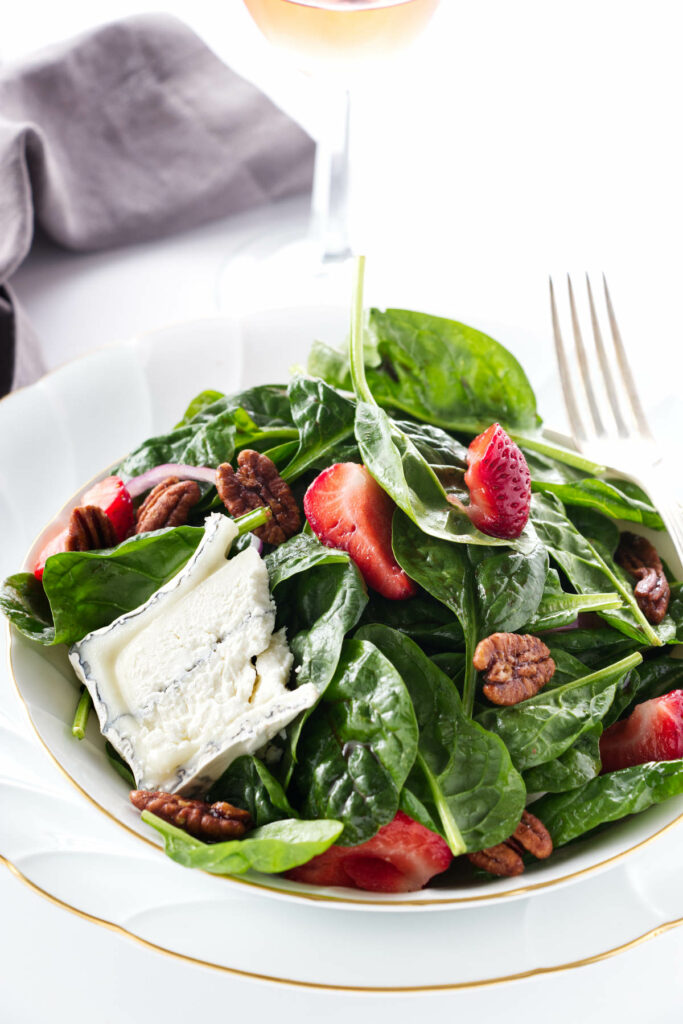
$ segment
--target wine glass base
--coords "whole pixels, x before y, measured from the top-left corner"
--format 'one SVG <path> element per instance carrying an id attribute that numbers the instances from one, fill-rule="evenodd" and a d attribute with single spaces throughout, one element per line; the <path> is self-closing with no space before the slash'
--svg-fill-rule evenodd
<path id="1" fill-rule="evenodd" d="M 300 306 L 347 306 L 350 300 L 352 273 L 351 251 L 333 259 L 322 260 L 319 246 L 311 239 L 292 229 L 255 238 L 245 244 L 220 270 L 217 282 L 217 304 L 221 313 L 229 315 L 241 315 L 270 309 Z"/>

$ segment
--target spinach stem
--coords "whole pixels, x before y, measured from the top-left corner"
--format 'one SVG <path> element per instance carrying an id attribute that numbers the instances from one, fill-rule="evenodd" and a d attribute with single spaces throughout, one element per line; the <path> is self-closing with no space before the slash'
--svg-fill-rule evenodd
<path id="1" fill-rule="evenodd" d="M 75 712 L 71 730 L 74 737 L 79 741 L 84 738 L 90 709 L 93 705 L 88 690 L 83 687 Z"/>
<path id="2" fill-rule="evenodd" d="M 264 507 L 262 508 L 257 508 L 233 520 L 239 531 L 238 535 L 241 536 L 247 532 L 251 532 L 266 523 L 270 516 L 270 510 Z"/>
<path id="3" fill-rule="evenodd" d="M 426 763 L 422 754 L 418 751 L 416 759 L 426 778 L 443 827 L 448 846 L 455 857 L 466 852 L 466 846 L 459 829 L 433 774 Z"/>
<path id="4" fill-rule="evenodd" d="M 352 294 L 350 346 L 350 369 L 355 392 L 358 399 L 372 404 L 376 404 L 367 382 L 364 361 L 363 330 L 363 292 L 365 261 L 365 256 L 360 255 L 356 258 Z"/>

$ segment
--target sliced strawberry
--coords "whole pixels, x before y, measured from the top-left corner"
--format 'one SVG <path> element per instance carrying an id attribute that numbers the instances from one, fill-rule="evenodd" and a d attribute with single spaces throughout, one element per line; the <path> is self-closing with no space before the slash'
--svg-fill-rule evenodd
<path id="1" fill-rule="evenodd" d="M 637 705 L 627 719 L 617 722 L 605 730 L 600 740 L 600 752 L 603 772 L 609 772 L 651 761 L 666 761 L 683 757 L 683 690 L 679 689 Z"/>
<path id="2" fill-rule="evenodd" d="M 421 889 L 433 876 L 446 870 L 453 859 L 447 843 L 438 835 L 399 811 L 390 823 L 382 827 L 372 839 L 355 847 L 333 846 L 307 863 L 288 872 L 288 877 L 296 881 L 317 885 L 354 887 L 365 890 L 390 893 L 409 892 Z"/>
<path id="3" fill-rule="evenodd" d="M 80 506 L 96 506 L 105 511 L 113 526 L 118 542 L 122 541 L 132 532 L 135 521 L 135 514 L 131 497 L 123 481 L 115 476 L 110 476 L 97 483 L 80 498 Z M 46 559 L 52 555 L 66 551 L 68 530 L 65 528 L 51 539 L 42 549 L 34 566 L 34 575 L 42 580 Z"/>
<path id="4" fill-rule="evenodd" d="M 489 428 L 470 443 L 467 457 L 468 465 L 464 478 L 470 493 L 470 505 L 467 511 L 476 528 L 489 535 L 509 539 L 518 538 L 528 521 L 531 496 L 530 472 L 523 453 L 498 423 L 493 423 Z"/>
<path id="5" fill-rule="evenodd" d="M 358 567 L 366 583 L 388 599 L 398 600 L 409 598 L 417 592 L 417 587 L 396 562 L 393 553 L 391 539 L 391 525 L 395 504 L 376 482 L 364 466 L 353 463 L 338 463 L 323 471 L 308 488 L 303 501 L 305 515 L 314 533 L 323 544 L 347 551 Z"/>
<path id="6" fill-rule="evenodd" d="M 65 528 L 56 535 L 44 546 L 40 552 L 34 567 L 34 574 L 38 580 L 42 580 L 46 559 L 54 554 L 62 552 L 66 550 L 66 545 L 68 530 Z"/>
<path id="7" fill-rule="evenodd" d="M 85 493 L 80 502 L 83 506 L 94 505 L 106 512 L 113 526 L 119 542 L 123 540 L 132 532 L 135 521 L 135 516 L 132 499 L 123 481 L 118 476 L 109 476 L 100 481 Z"/>

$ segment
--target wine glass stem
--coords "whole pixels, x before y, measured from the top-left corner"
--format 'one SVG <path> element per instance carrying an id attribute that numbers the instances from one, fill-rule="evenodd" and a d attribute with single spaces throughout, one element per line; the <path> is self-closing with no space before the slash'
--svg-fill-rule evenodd
<path id="1" fill-rule="evenodd" d="M 313 187 L 311 232 L 323 263 L 339 262 L 351 256 L 348 221 L 349 177 L 350 91 L 340 86 L 336 90 L 331 88 L 327 101 L 327 114 L 322 134 L 317 146 Z"/>

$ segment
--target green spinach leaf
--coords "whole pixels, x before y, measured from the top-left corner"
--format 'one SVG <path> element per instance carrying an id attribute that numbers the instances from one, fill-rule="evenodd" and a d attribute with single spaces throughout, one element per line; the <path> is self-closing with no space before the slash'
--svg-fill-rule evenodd
<path id="1" fill-rule="evenodd" d="M 513 763 L 518 770 L 524 772 L 533 767 L 556 759 L 572 746 L 578 738 L 602 720 L 613 702 L 616 689 L 623 676 L 642 661 L 641 655 L 635 653 L 617 663 L 574 681 L 554 688 L 541 690 L 536 696 L 513 706 L 490 708 L 478 715 L 477 719 L 483 726 L 501 737 L 509 750 Z"/>
<path id="2" fill-rule="evenodd" d="M 469 550 L 469 557 L 474 566 L 474 582 L 478 604 L 480 628 L 483 636 L 496 632 L 515 632 L 530 618 L 534 616 L 544 593 L 548 569 L 548 555 L 544 546 L 537 542 L 527 553 L 512 550 L 502 551 L 484 548 Z"/>
<path id="3" fill-rule="evenodd" d="M 299 817 L 297 813 L 291 806 L 280 783 L 257 757 L 245 755 L 236 759 L 213 785 L 208 796 L 209 802 L 224 801 L 250 812 L 254 824 L 259 827 L 279 820 Z"/>
<path id="4" fill-rule="evenodd" d="M 683 760 L 647 763 L 599 776 L 579 788 L 563 794 L 545 796 L 530 806 L 532 812 L 542 820 L 550 832 L 555 847 L 561 846 L 605 823 L 620 819 L 628 815 L 638 813 L 657 803 L 683 793 Z"/>
<path id="5" fill-rule="evenodd" d="M 264 873 L 278 873 L 286 871 L 304 863 L 328 849 L 340 835 L 343 826 L 340 822 L 329 820 L 304 821 L 295 819 L 273 822 L 257 828 L 242 839 L 209 844 L 195 838 L 147 811 L 143 811 L 142 819 L 158 831 L 164 839 L 166 854 L 179 864 L 220 875 L 242 874 L 251 869 Z"/>
<path id="6" fill-rule="evenodd" d="M 355 639 L 344 641 L 337 669 L 320 702 L 303 727 L 299 741 L 299 759 L 292 778 L 292 790 L 304 813 L 313 818 L 335 817 L 344 823 L 342 845 L 357 845 L 372 837 L 380 827 L 393 819 L 398 808 L 399 795 L 417 755 L 418 729 L 412 702 L 401 677 L 388 659 L 373 644 Z"/>
<path id="7" fill-rule="evenodd" d="M 527 790 L 532 793 L 563 792 L 576 788 L 600 774 L 601 765 L 599 742 L 603 727 L 599 722 L 595 726 L 579 737 L 573 745 L 557 759 L 529 769 L 523 776 Z"/>
<path id="8" fill-rule="evenodd" d="M 519 822 L 524 808 L 525 790 L 521 777 L 513 767 L 504 743 L 496 736 L 465 716 L 458 693 L 448 677 L 409 639 L 396 631 L 379 624 L 361 629 L 357 636 L 374 644 L 392 663 L 403 679 L 412 700 L 419 728 L 418 752 L 416 762 L 406 784 L 406 791 L 414 797 L 439 827 L 454 855 L 494 845 L 510 836 Z"/>
<path id="9" fill-rule="evenodd" d="M 367 603 L 367 590 L 358 569 L 346 552 L 327 548 L 315 538 L 304 533 L 287 541 L 266 557 L 271 587 L 278 606 L 278 626 L 287 625 L 289 642 L 296 664 L 295 681 L 298 686 L 311 681 L 322 694 L 333 676 L 337 667 L 344 637 L 356 625 Z M 297 746 L 302 727 L 311 713 L 310 709 L 297 718 L 287 729 L 287 745 L 278 774 L 286 786 L 290 779 L 297 756 Z"/>
<path id="10" fill-rule="evenodd" d="M 373 591 L 369 593 L 368 603 L 360 621 L 360 625 L 375 623 L 383 624 L 404 633 L 430 653 L 436 650 L 454 651 L 464 643 L 463 631 L 458 620 L 450 609 L 426 593 L 421 593 L 407 601 L 397 601 L 385 598 Z"/>
<path id="11" fill-rule="evenodd" d="M 479 634 L 479 626 L 473 567 L 466 546 L 450 544 L 434 537 L 424 535 L 409 518 L 397 510 L 394 514 L 392 534 L 392 543 L 395 557 L 405 572 L 435 598 L 451 610 L 459 620 L 464 634 L 466 654 L 466 670 L 462 696 L 464 712 L 467 716 L 471 715 L 474 702 L 476 675 L 472 661 Z"/>
<path id="12" fill-rule="evenodd" d="M 369 318 L 369 330 L 373 338 L 372 351 L 377 353 L 380 365 L 367 368 L 368 383 L 377 401 L 385 406 L 402 410 L 412 416 L 451 430 L 462 430 L 476 433 L 496 419 L 510 427 L 533 429 L 537 422 L 535 396 L 527 378 L 518 362 L 504 347 L 482 332 L 455 321 L 407 310 L 391 309 L 384 311 L 372 309 Z"/>
<path id="13" fill-rule="evenodd" d="M 611 589 L 618 592 L 623 602 L 623 608 L 600 612 L 601 617 L 625 634 L 644 644 L 659 646 L 671 638 L 672 629 L 666 619 L 660 627 L 653 627 L 645 618 L 634 597 L 632 588 L 606 552 L 600 553 L 594 545 L 580 533 L 565 513 L 560 501 L 552 495 L 535 495 L 532 500 L 531 517 L 537 533 L 553 558 L 579 593 L 586 594 L 604 593 Z"/>
<path id="14" fill-rule="evenodd" d="M 536 633 L 565 626 L 574 622 L 580 613 L 610 610 L 620 608 L 622 603 L 621 597 L 617 593 L 581 594 L 570 593 L 563 591 L 557 570 L 549 567 L 542 596 L 534 614 L 523 626 L 517 627 L 520 633 Z"/>
<path id="15" fill-rule="evenodd" d="M 296 454 L 281 474 L 284 479 L 291 482 L 312 466 L 316 465 L 337 450 L 342 442 L 353 436 L 355 413 L 355 403 L 322 380 L 296 375 L 288 387 L 292 415 L 299 432 L 299 446 Z M 336 460 L 330 456 L 329 464 Z"/>
<path id="16" fill-rule="evenodd" d="M 55 630 L 54 638 L 48 642 L 71 644 L 81 639 L 88 633 L 108 624 L 121 615 L 141 605 L 183 567 L 202 539 L 204 528 L 184 526 L 166 529 L 133 537 L 114 548 L 106 551 L 66 552 L 53 555 L 47 560 L 43 578 L 43 586 L 52 611 Z"/>
<path id="17" fill-rule="evenodd" d="M 176 425 L 177 428 L 185 425 L 195 418 L 198 414 L 214 403 L 225 397 L 224 393 L 211 390 L 205 390 L 194 397 L 188 405 L 182 418 Z"/>
<path id="18" fill-rule="evenodd" d="M 45 645 L 50 645 L 56 643 L 53 615 L 41 581 L 38 581 L 33 573 L 23 572 L 9 576 L 0 586 L 0 610 L 4 613 L 15 628 L 30 639 Z"/>

